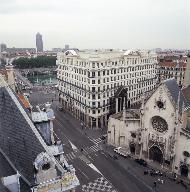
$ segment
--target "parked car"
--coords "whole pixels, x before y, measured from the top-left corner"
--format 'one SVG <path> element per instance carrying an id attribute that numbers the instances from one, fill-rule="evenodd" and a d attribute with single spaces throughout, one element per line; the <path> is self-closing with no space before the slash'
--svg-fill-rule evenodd
<path id="1" fill-rule="evenodd" d="M 147 166 L 147 162 L 145 160 L 141 159 L 135 159 L 135 163 L 136 161 L 139 165 L 143 165 L 145 168 Z"/>
<path id="2" fill-rule="evenodd" d="M 124 157 L 130 157 L 130 153 L 129 153 L 122 149 L 122 147 L 118 147 L 114 149 L 114 153 L 115 152 L 120 155 Z"/>
<path id="3" fill-rule="evenodd" d="M 103 135 L 99 138 L 102 140 L 105 140 L 107 137 L 107 135 Z"/>
<path id="4" fill-rule="evenodd" d="M 59 104 L 58 109 L 59 111 L 63 111 L 63 107 L 60 105 Z"/>
<path id="5" fill-rule="evenodd" d="M 118 157 L 115 155 L 113 155 L 113 159 L 116 160 L 118 160 Z"/>

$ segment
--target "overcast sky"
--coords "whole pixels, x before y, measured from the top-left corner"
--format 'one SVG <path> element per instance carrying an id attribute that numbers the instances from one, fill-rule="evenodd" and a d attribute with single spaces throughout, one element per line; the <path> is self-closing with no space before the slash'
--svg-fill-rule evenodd
<path id="1" fill-rule="evenodd" d="M 0 42 L 6 43 L 8 47 L 35 47 L 35 33 L 40 32 L 43 36 L 44 48 L 49 49 L 53 47 L 64 47 L 65 44 L 69 44 L 71 47 L 84 48 L 142 48 L 147 49 L 160 47 L 161 48 L 169 48 L 190 49 L 190 0 L 0 0 Z"/>

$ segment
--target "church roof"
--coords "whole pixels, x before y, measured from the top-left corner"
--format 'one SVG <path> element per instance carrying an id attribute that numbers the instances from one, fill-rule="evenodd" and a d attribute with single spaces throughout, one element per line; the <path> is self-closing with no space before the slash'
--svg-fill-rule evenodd
<path id="1" fill-rule="evenodd" d="M 181 113 L 182 111 L 183 104 L 185 109 L 186 108 L 189 106 L 186 99 L 183 94 L 176 82 L 175 78 L 170 78 L 172 79 L 168 79 L 164 81 L 164 83 L 170 93 L 171 96 L 176 106 L 178 105 L 178 97 L 179 99 L 179 112 Z M 180 99 L 179 97 L 180 95 Z"/>
<path id="2" fill-rule="evenodd" d="M 190 84 L 189 86 L 183 89 L 182 90 L 183 93 L 186 99 L 190 106 Z"/>

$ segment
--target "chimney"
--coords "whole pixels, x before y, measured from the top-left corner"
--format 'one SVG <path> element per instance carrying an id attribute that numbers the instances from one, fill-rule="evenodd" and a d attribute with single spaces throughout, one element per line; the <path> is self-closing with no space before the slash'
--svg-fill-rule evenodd
<path id="1" fill-rule="evenodd" d="M 9 62 L 7 59 L 7 64 L 5 66 L 7 74 L 8 80 L 8 84 L 15 92 L 15 83 L 14 70 L 13 65 L 10 63 Z"/>
<path id="2" fill-rule="evenodd" d="M 187 58 L 187 63 L 185 73 L 183 85 L 184 88 L 188 87 L 190 84 L 190 55 L 188 55 Z"/>

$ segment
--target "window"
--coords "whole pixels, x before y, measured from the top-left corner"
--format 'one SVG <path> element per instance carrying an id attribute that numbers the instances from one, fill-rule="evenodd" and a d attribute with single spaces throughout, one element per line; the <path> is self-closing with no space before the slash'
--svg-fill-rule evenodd
<path id="1" fill-rule="evenodd" d="M 100 71 L 98 71 L 98 76 L 100 76 Z"/>
<path id="2" fill-rule="evenodd" d="M 92 87 L 92 92 L 95 92 L 95 87 Z"/>
<path id="3" fill-rule="evenodd" d="M 95 72 L 92 72 L 92 77 L 95 77 Z"/>
<path id="4" fill-rule="evenodd" d="M 95 94 L 93 94 L 92 97 L 93 101 L 95 98 Z"/>
<path id="5" fill-rule="evenodd" d="M 94 110 L 92 110 L 92 113 L 95 114 L 97 112 Z"/>
<path id="6" fill-rule="evenodd" d="M 92 80 L 92 84 L 95 84 L 95 80 Z"/>

